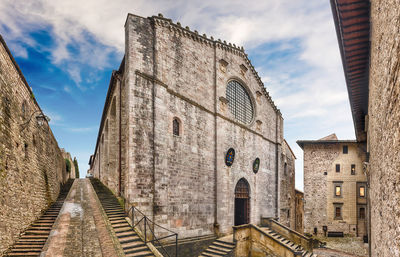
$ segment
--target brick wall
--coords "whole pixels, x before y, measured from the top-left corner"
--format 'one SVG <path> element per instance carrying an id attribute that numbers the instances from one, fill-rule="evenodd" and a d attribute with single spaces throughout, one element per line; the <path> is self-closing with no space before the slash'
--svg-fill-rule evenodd
<path id="1" fill-rule="evenodd" d="M 370 175 L 371 223 L 371 244 L 372 256 L 400 256 L 400 232 L 399 228 L 400 220 L 400 189 L 399 185 L 400 177 L 400 132 L 399 128 L 400 116 L 400 104 L 399 100 L 400 94 L 400 46 L 399 42 L 400 12 L 400 1 L 372 0 L 371 5 L 371 51 L 369 97 L 369 124 L 368 129 L 370 158 L 369 171 Z"/>
<path id="2" fill-rule="evenodd" d="M 36 119 L 39 109 L 32 93 L 25 83 L 25 80 L 10 55 L 2 38 L 0 37 L 0 164 L 0 256 L 17 239 L 19 234 L 31 223 L 40 216 L 42 211 L 58 196 L 60 185 L 66 178 L 65 163 L 57 143 L 47 123 L 40 128 L 37 124 Z"/>

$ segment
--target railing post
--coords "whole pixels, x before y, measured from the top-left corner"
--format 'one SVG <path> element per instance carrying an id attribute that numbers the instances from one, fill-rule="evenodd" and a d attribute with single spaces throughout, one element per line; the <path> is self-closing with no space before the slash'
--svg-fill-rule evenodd
<path id="1" fill-rule="evenodd" d="M 134 209 L 132 206 L 130 210 L 132 211 L 132 215 L 131 213 L 132 217 L 132 227 L 136 226 L 135 225 L 134 214 Z"/>
<path id="2" fill-rule="evenodd" d="M 178 257 L 178 240 L 177 242 L 178 238 L 178 234 L 175 234 L 175 239 L 176 243 L 175 241 L 176 247 L 175 245 L 176 250 L 175 248 L 176 254 L 175 256 Z"/>
<path id="3" fill-rule="evenodd" d="M 144 232 L 145 236 L 144 234 L 145 238 L 145 243 L 147 243 L 147 238 L 146 225 L 147 221 L 146 223 L 147 217 L 145 217 L 144 220 Z"/>

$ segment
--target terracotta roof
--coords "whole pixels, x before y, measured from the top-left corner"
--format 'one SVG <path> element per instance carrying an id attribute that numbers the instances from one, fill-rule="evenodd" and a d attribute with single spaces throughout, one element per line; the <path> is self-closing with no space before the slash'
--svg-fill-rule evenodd
<path id="1" fill-rule="evenodd" d="M 304 151 L 304 145 L 309 144 L 337 144 L 346 143 L 348 144 L 353 143 L 357 143 L 357 140 L 323 140 L 319 139 L 321 140 L 297 140 L 296 142 Z"/>
<path id="2" fill-rule="evenodd" d="M 368 87 L 369 81 L 370 27 L 370 5 L 369 0 L 331 0 L 331 5 L 339 44 L 342 60 L 350 102 L 357 141 L 366 141 L 365 122 L 365 117 L 368 113 Z"/>
<path id="3" fill-rule="evenodd" d="M 318 140 L 338 140 L 338 139 L 335 133 L 334 133 L 332 134 L 331 134 L 320 139 Z"/>

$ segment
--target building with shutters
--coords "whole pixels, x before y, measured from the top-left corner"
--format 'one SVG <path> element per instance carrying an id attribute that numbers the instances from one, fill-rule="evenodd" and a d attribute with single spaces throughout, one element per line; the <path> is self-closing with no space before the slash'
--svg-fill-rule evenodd
<path id="1" fill-rule="evenodd" d="M 310 234 L 315 234 L 327 236 L 342 235 L 348 235 L 362 237 L 368 235 L 367 224 L 367 178 L 362 165 L 365 161 L 365 150 L 354 140 L 338 140 L 335 134 L 333 134 L 318 140 L 301 140 L 297 141 L 298 145 L 303 149 L 304 153 L 304 232 Z"/>

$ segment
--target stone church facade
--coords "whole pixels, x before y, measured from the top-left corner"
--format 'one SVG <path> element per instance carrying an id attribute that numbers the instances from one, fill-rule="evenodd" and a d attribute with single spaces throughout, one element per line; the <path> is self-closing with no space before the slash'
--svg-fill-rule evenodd
<path id="1" fill-rule="evenodd" d="M 256 71 L 242 48 L 192 31 L 161 16 L 144 18 L 129 13 L 125 26 L 125 55 L 118 71 L 112 73 L 94 155 L 90 159 L 90 173 L 107 185 L 114 193 L 125 198 L 126 209 L 134 205 L 158 224 L 178 233 L 180 238 L 196 237 L 206 235 L 231 233 L 233 225 L 251 222 L 258 224 L 264 217 L 279 217 L 280 195 L 284 198 L 285 194 L 280 193 L 280 177 L 284 172 L 284 152 L 290 150 L 283 150 L 283 117 L 271 99 Z M 294 155 L 288 154 L 287 173 L 294 177 Z"/>

